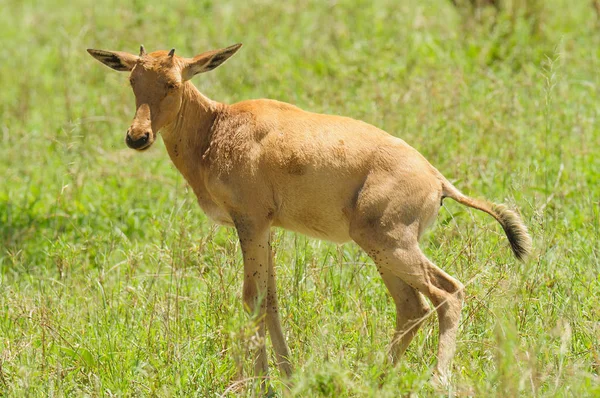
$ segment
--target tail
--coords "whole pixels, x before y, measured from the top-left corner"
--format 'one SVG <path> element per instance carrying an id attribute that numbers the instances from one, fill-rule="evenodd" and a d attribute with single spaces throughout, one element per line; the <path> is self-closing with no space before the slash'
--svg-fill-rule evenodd
<path id="1" fill-rule="evenodd" d="M 470 198 L 464 195 L 444 178 L 443 183 L 443 197 L 449 197 L 462 204 L 488 213 L 500 223 L 504 230 L 511 246 L 512 251 L 517 258 L 522 261 L 530 254 L 532 247 L 532 240 L 525 225 L 518 214 L 504 206 Z"/>

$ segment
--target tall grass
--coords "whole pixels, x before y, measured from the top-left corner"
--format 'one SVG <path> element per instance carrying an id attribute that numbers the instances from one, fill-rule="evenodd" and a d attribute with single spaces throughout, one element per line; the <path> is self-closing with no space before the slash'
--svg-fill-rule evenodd
<path id="1" fill-rule="evenodd" d="M 488 217 L 447 201 L 434 228 L 421 242 L 430 259 L 468 285 L 450 393 L 481 396 L 592 396 L 600 394 L 600 307 L 600 188 L 599 77 L 600 32 L 589 2 L 548 1 L 534 14 L 536 27 L 522 8 L 500 10 L 493 20 L 469 21 L 446 0 L 299 2 L 187 2 L 47 1 L 29 2 L 6 0 L 0 18 L 4 57 L 0 65 L 0 308 L 0 396 L 252 396 L 250 354 L 256 322 L 244 313 L 241 301 L 241 257 L 233 230 L 212 225 L 199 209 L 192 194 L 169 161 L 161 143 L 142 155 L 126 149 L 122 139 L 135 109 L 125 75 L 105 69 L 86 54 L 85 47 L 135 51 L 142 42 L 148 50 L 173 48 L 185 56 L 243 41 L 244 49 L 223 67 L 194 80 L 207 96 L 227 103 L 268 96 L 314 111 L 347 115 L 376 125 L 412 144 L 464 192 L 519 208 L 534 238 L 535 253 L 526 265 L 514 261 L 500 227 Z M 397 369 L 387 367 L 385 354 L 393 332 L 395 310 L 369 258 L 353 244 L 339 246 L 276 230 L 274 242 L 282 320 L 296 369 L 290 393 L 299 396 L 384 396 L 441 394 L 429 382 L 437 341 L 435 316 L 427 321 Z M 272 365 L 273 390 L 284 391 L 284 381 Z"/>

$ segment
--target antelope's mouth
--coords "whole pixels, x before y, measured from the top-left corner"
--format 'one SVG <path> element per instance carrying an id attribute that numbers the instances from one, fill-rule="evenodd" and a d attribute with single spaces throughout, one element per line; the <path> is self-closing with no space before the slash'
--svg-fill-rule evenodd
<path id="1" fill-rule="evenodd" d="M 153 141 L 155 140 L 151 140 L 148 144 L 144 146 L 139 148 L 135 148 L 137 151 L 142 152 L 147 150 L 153 145 Z"/>

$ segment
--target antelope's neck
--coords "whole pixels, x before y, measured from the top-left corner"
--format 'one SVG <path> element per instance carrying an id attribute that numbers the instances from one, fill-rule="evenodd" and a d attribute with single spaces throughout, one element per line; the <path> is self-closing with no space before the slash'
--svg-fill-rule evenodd
<path id="1" fill-rule="evenodd" d="M 179 111 L 174 121 L 163 128 L 161 134 L 167 150 L 172 161 L 193 188 L 198 184 L 197 179 L 202 177 L 202 156 L 209 148 L 213 124 L 225 105 L 211 100 L 200 93 L 192 83 L 188 81 L 184 84 L 182 103 Z"/>

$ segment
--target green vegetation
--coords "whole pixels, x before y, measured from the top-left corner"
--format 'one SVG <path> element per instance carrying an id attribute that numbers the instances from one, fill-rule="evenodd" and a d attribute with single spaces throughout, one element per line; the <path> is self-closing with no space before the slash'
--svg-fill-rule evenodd
<path id="1" fill-rule="evenodd" d="M 241 305 L 241 257 L 233 230 L 212 225 L 198 208 L 193 195 L 170 162 L 161 142 L 142 155 L 124 147 L 124 136 L 135 109 L 126 77 L 95 62 L 84 50 L 88 47 L 136 52 L 142 42 L 148 50 L 176 48 L 179 55 L 190 55 L 242 41 L 246 45 L 223 67 L 194 79 L 196 86 L 210 98 L 229 103 L 262 96 L 282 100 L 312 111 L 347 115 L 376 125 L 412 144 L 465 193 L 518 207 L 534 238 L 534 256 L 524 265 L 513 258 L 503 232 L 492 218 L 447 200 L 435 226 L 422 241 L 431 260 L 468 285 L 453 372 L 453 394 L 483 396 L 597 396 L 600 392 L 600 27 L 589 1 L 513 1 L 503 11 L 459 12 L 446 0 L 259 1 L 140 1 L 42 0 L 36 1 L 4 0 L 0 19 L 3 53 L 0 72 L 0 396 L 251 396 L 251 366 L 247 358 L 255 325 Z M 299 396 L 426 396 L 440 394 L 428 383 L 437 341 L 435 317 L 426 322 L 397 370 L 384 365 L 386 349 L 393 332 L 394 307 L 371 261 L 353 244 L 338 246 L 277 230 L 274 243 L 283 321 L 296 370 L 292 392 Z M 277 370 L 272 370 L 272 386 L 281 392 L 284 385 Z"/>

